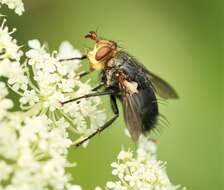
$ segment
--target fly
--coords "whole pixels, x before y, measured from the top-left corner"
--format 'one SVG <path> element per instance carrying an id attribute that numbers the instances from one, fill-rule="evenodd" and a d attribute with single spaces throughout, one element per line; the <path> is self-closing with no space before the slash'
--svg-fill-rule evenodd
<path id="1" fill-rule="evenodd" d="M 165 99 L 174 99 L 178 98 L 176 91 L 165 81 L 148 70 L 132 56 L 118 47 L 116 42 L 98 38 L 97 33 L 90 31 L 85 37 L 94 41 L 95 45 L 93 49 L 88 51 L 86 54 L 79 58 L 74 58 L 59 60 L 62 61 L 75 60 L 80 59 L 78 60 L 88 59 L 90 64 L 90 71 L 82 73 L 80 77 L 88 74 L 92 71 L 97 70 L 101 70 L 101 83 L 91 90 L 95 92 L 73 99 L 63 102 L 62 105 L 85 98 L 97 96 L 109 96 L 111 106 L 114 116 L 94 132 L 76 144 L 78 146 L 93 137 L 98 133 L 109 127 L 119 116 L 119 110 L 117 104 L 117 100 L 120 100 L 123 106 L 124 116 L 126 125 L 133 140 L 137 141 L 140 135 L 151 131 L 155 127 L 159 115 L 158 104 L 156 94 Z"/>

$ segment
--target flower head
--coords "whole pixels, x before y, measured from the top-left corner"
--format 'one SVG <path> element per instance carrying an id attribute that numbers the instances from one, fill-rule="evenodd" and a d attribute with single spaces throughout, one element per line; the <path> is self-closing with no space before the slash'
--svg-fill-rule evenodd
<path id="1" fill-rule="evenodd" d="M 1 147 L 0 148 L 0 156 L 10 163 L 10 165 L 4 162 L 0 162 L 0 166 L 5 168 L 5 171 L 0 178 L 5 181 L 10 181 L 12 182 L 4 187 L 6 188 L 17 189 L 20 187 L 22 188 L 24 184 L 29 185 L 29 187 L 40 189 L 48 187 L 52 187 L 54 189 L 64 189 L 70 177 L 65 174 L 65 168 L 68 163 L 66 159 L 67 151 L 68 148 L 72 143 L 67 134 L 65 121 L 60 121 L 60 126 L 57 128 L 52 127 L 52 122 L 45 116 L 37 116 L 39 117 L 27 118 L 24 122 L 20 122 L 13 119 L 8 123 L 5 122 L 0 128 L 0 134 L 4 134 L 0 140 Z M 16 129 L 14 125 L 15 121 L 18 124 Z"/>
<path id="2" fill-rule="evenodd" d="M 15 11 L 15 13 L 19 14 L 17 15 L 22 15 L 22 14 L 24 11 L 24 6 L 22 0 L 0 0 L 1 5 L 2 4 L 5 4 L 9 7 L 7 8 L 14 9 Z"/>
<path id="3" fill-rule="evenodd" d="M 177 189 L 177 186 L 172 185 L 166 173 L 165 168 L 165 163 L 161 161 L 156 160 L 156 146 L 154 142 L 147 139 L 146 137 L 142 136 L 139 141 L 136 157 L 131 151 L 122 150 L 118 155 L 118 161 L 111 164 L 113 169 L 112 174 L 118 177 L 118 181 L 113 182 L 111 181 L 107 182 L 107 188 L 114 190 L 122 189 L 126 190 L 130 189 L 141 190 L 172 190 Z"/>
<path id="4" fill-rule="evenodd" d="M 89 85 L 89 81 L 82 82 L 79 77 L 79 73 L 81 68 L 78 61 L 70 62 L 60 62 L 58 58 L 70 58 L 68 56 L 80 56 L 79 51 L 73 48 L 71 44 L 67 42 L 62 43 L 59 49 L 59 53 L 55 51 L 50 54 L 46 49 L 38 40 L 32 40 L 27 43 L 31 49 L 24 53 L 20 49 L 16 42 L 11 36 L 9 31 L 4 22 L 0 30 L 0 77 L 6 79 L 0 83 L 0 167 L 3 171 L 0 175 L 0 189 L 34 189 L 43 190 L 48 188 L 58 190 L 66 189 L 70 190 L 77 189 L 81 187 L 70 183 L 70 175 L 66 173 L 65 168 L 74 165 L 68 162 L 67 157 L 69 147 L 74 143 L 70 137 L 68 131 L 70 129 L 78 135 L 88 135 L 99 127 L 105 121 L 105 113 L 98 108 L 100 102 L 100 98 L 91 98 L 87 100 L 81 100 L 62 107 L 60 102 L 92 92 L 91 91 L 92 87 Z M 13 106 L 13 101 L 8 98 L 8 87 L 19 96 L 20 111 L 12 112 L 10 110 Z M 20 58 L 24 55 L 25 61 L 23 62 Z M 90 126 L 87 121 L 91 121 Z"/>

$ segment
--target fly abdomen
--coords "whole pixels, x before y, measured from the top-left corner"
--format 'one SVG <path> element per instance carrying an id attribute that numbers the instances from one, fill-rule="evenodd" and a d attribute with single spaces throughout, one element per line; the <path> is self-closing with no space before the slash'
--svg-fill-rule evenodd
<path id="1" fill-rule="evenodd" d="M 154 128 L 157 121 L 157 118 L 159 114 L 158 110 L 158 106 L 156 98 L 154 93 L 152 89 L 147 89 L 143 90 L 139 93 L 142 93 L 142 101 L 141 106 L 142 114 L 141 112 L 143 124 L 143 132 L 149 131 Z"/>

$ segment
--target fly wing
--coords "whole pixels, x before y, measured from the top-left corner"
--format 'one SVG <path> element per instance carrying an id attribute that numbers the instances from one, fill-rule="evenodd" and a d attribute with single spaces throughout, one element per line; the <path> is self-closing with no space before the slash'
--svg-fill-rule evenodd
<path id="1" fill-rule="evenodd" d="M 151 72 L 142 64 L 136 61 L 136 63 L 142 68 L 140 69 L 147 73 L 150 80 L 155 90 L 156 94 L 157 94 L 161 97 L 165 99 L 177 99 L 178 97 L 178 95 L 172 86 L 164 80 L 158 76 Z"/>
<path id="2" fill-rule="evenodd" d="M 144 133 L 153 129 L 157 120 L 158 112 L 158 108 L 155 95 L 154 94 L 152 90 L 153 89 L 142 89 L 139 91 L 131 95 L 127 95 L 122 97 L 122 100 L 124 112 L 124 116 L 126 124 L 131 136 L 134 141 L 137 141 L 141 133 Z"/>
<path id="3" fill-rule="evenodd" d="M 177 99 L 178 97 L 177 93 L 176 92 L 173 87 L 164 80 L 158 76 L 148 70 L 144 65 L 139 62 L 132 56 L 123 51 L 120 51 L 119 53 L 120 59 L 122 59 L 121 63 L 123 61 L 124 66 L 123 66 L 130 75 L 134 76 L 135 79 L 137 75 L 138 77 L 140 73 L 148 75 L 148 77 L 154 88 L 156 93 L 157 94 L 161 97 L 165 99 Z M 142 79 L 140 76 L 140 80 Z M 141 81 L 140 83 L 142 83 Z M 130 69 L 131 68 L 133 69 Z M 131 71 L 133 72 L 130 72 Z M 135 72 L 136 71 L 138 72 Z"/>
<path id="4" fill-rule="evenodd" d="M 141 68 L 143 71 L 147 73 L 150 80 L 155 90 L 156 94 L 157 94 L 161 97 L 165 99 L 177 99 L 178 97 L 178 95 L 172 86 L 164 80 L 158 76 L 148 70 L 145 66 L 140 63 L 137 63 Z"/>
<path id="5" fill-rule="evenodd" d="M 127 96 L 123 97 L 122 101 L 123 105 L 124 114 L 125 122 L 129 131 L 129 132 L 131 136 L 134 141 L 137 141 L 139 137 L 142 132 L 142 122 L 140 112 L 140 107 L 138 99 L 135 94 L 131 96 Z"/>
<path id="6" fill-rule="evenodd" d="M 161 97 L 165 99 L 177 99 L 178 97 L 178 95 L 172 86 L 162 79 L 156 75 L 147 70 L 147 72 L 149 76 L 151 82 L 152 82 L 154 89 L 155 87 L 155 92 Z"/>

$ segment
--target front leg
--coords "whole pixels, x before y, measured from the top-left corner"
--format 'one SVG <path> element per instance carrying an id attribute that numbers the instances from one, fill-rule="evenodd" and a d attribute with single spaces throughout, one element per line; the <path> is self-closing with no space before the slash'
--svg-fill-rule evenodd
<path id="1" fill-rule="evenodd" d="M 87 58 L 87 57 L 88 56 L 84 55 L 81 57 L 76 57 L 63 59 L 59 59 L 59 62 L 69 61 L 78 60 L 83 60 Z"/>
<path id="2" fill-rule="evenodd" d="M 91 73 L 91 71 L 84 71 L 78 74 L 79 79 L 80 78 L 81 78 Z"/>
<path id="3" fill-rule="evenodd" d="M 92 93 L 88 94 L 87 94 L 83 96 L 78 97 L 64 102 L 61 102 L 62 105 L 75 101 L 85 98 L 100 96 L 109 95 L 116 93 L 116 91 L 112 89 L 106 89 L 105 91 Z"/>
<path id="4" fill-rule="evenodd" d="M 59 59 L 59 62 L 71 61 L 76 60 L 83 60 L 87 58 L 87 57 L 88 56 L 84 55 L 81 57 L 76 57 L 63 59 Z M 79 78 L 83 78 L 82 77 L 87 75 L 91 73 L 91 69 L 90 71 L 86 71 L 82 72 L 79 74 Z"/>
<path id="5" fill-rule="evenodd" d="M 105 85 L 104 84 L 102 81 L 101 83 L 100 83 L 93 88 L 92 87 L 92 91 L 96 91 Z"/>

